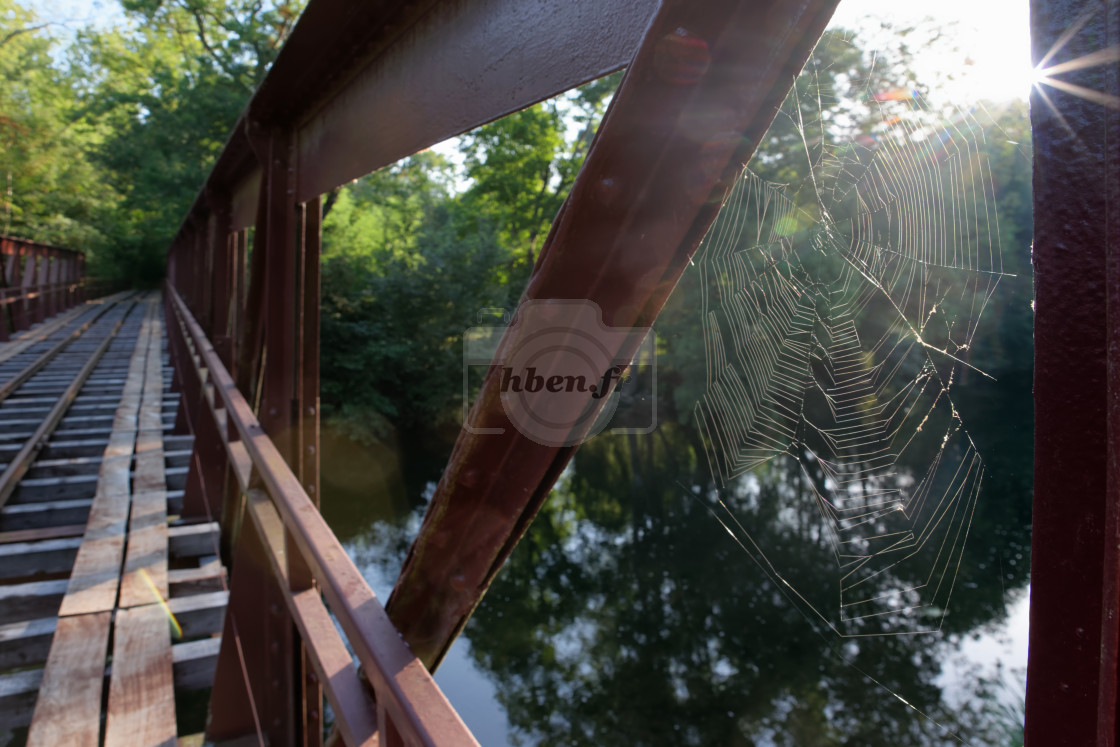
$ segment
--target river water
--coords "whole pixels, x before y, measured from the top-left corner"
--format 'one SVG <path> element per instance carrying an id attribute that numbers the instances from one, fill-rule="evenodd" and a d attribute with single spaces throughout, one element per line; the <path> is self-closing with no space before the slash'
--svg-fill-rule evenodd
<path id="1" fill-rule="evenodd" d="M 997 387 L 959 388 L 957 403 L 971 412 L 970 432 L 985 460 L 985 479 L 951 575 L 953 594 L 947 606 L 885 623 L 866 636 L 832 630 L 837 565 L 826 550 L 812 486 L 800 470 L 778 462 L 753 471 L 722 493 L 748 531 L 735 537 L 712 510 L 713 482 L 692 424 L 666 421 L 651 435 L 600 436 L 583 446 L 437 673 L 436 680 L 483 745 L 671 744 L 720 745 L 1011 745 L 1021 738 L 1029 585 L 1031 430 L 1028 377 L 1006 374 Z M 451 445 L 433 436 L 402 437 L 392 446 L 364 447 L 329 434 L 324 450 L 323 512 L 380 598 L 386 600 Z"/>
<path id="2" fill-rule="evenodd" d="M 1006 121 L 982 140 L 972 111 L 958 111 L 938 126 L 918 102 L 856 140 L 823 147 L 811 139 L 801 101 L 821 102 L 816 94 L 793 98 L 797 115 L 778 120 L 805 149 L 804 165 L 761 159 L 771 176 L 744 175 L 655 326 L 656 390 L 643 378 L 620 403 L 645 406 L 647 433 L 605 431 L 582 446 L 438 671 L 435 678 L 483 745 L 900 745 L 1021 745 L 1026 662 L 1033 435 L 1028 149 L 1009 139 Z M 379 596 L 386 599 L 450 452 L 455 433 L 396 433 L 377 446 L 361 446 L 336 433 L 324 423 L 323 513 Z"/>

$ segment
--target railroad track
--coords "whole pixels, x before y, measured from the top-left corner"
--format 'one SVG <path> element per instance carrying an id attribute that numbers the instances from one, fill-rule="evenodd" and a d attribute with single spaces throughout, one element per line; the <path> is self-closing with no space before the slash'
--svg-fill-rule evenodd
<path id="1" fill-rule="evenodd" d="M 0 732 L 30 726 L 30 745 L 56 742 L 52 726 L 69 713 L 82 713 L 77 704 L 95 686 L 91 679 L 80 683 L 66 672 L 80 671 L 79 658 L 93 656 L 86 672 L 101 672 L 96 653 L 82 652 L 80 643 L 94 639 L 126 641 L 155 600 L 167 606 L 182 631 L 174 647 L 174 688 L 209 687 L 226 599 L 225 570 L 216 556 L 216 525 L 183 522 L 179 519 L 194 437 L 173 434 L 179 395 L 170 391 L 171 376 L 158 294 L 124 293 L 72 309 L 0 346 Z M 127 721 L 124 696 L 116 707 L 110 697 L 108 715 L 122 730 Z M 158 601 L 147 592 L 151 577 L 156 579 Z M 122 683 L 119 687 L 151 688 L 151 683 Z M 156 533 L 152 535 L 152 516 L 158 516 Z M 60 714 L 52 704 L 69 703 Z M 111 589 L 102 580 L 111 577 Z"/>

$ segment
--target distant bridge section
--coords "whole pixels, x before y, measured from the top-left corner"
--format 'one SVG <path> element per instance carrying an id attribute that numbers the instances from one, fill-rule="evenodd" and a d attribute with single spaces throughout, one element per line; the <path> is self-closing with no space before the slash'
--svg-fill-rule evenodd
<path id="1" fill-rule="evenodd" d="M 48 245 L 0 234 L 0 342 L 6 342 L 14 334 L 85 301 L 87 296 L 85 272 L 85 258 L 82 252 Z"/>

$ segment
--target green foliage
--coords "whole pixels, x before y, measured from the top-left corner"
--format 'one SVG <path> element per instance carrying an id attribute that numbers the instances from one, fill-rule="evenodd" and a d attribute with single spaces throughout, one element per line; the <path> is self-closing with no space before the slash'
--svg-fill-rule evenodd
<path id="1" fill-rule="evenodd" d="M 575 179 L 606 106 L 620 79 L 620 73 L 593 82 L 560 97 L 522 110 L 480 128 L 464 137 L 461 148 L 465 158 L 466 174 L 473 183 L 461 200 L 473 213 L 499 227 L 503 241 L 512 250 L 521 250 L 526 266 L 531 266 L 541 243 Z M 577 134 L 568 137 L 569 128 Z"/>
<path id="2" fill-rule="evenodd" d="M 95 270 L 128 285 L 151 285 L 161 279 L 165 252 L 245 102 L 245 93 L 237 83 L 197 58 L 184 57 L 177 41 L 158 29 L 130 37 L 105 32 L 88 40 L 85 53 L 90 64 L 106 71 L 106 81 L 92 92 L 87 100 L 89 116 L 104 122 L 112 134 L 98 151 L 97 158 L 110 175 L 110 181 L 124 197 L 109 231 L 113 246 Z M 141 80 L 114 74 L 123 70 L 144 70 Z"/>
<path id="3" fill-rule="evenodd" d="M 109 134 L 96 156 L 123 199 L 107 230 L 110 246 L 93 270 L 124 285 L 147 286 L 160 281 L 167 248 L 255 86 L 261 81 L 298 14 L 299 4 L 286 2 L 264 7 L 258 2 L 220 3 L 197 0 L 126 0 L 123 7 L 140 22 L 134 29 L 84 33 L 79 46 L 83 66 L 97 82 L 85 98 L 87 116 L 103 124 Z"/>
<path id="4" fill-rule="evenodd" d="M 325 415 L 354 437 L 367 442 L 385 438 L 392 427 L 435 427 L 455 421 L 461 386 L 462 336 L 480 308 L 511 305 L 507 253 L 489 226 L 450 197 L 447 184 L 447 163 L 434 154 L 424 153 L 340 189 L 323 223 L 322 334 L 322 396 Z"/>
<path id="5" fill-rule="evenodd" d="M 214 0 L 120 0 L 124 9 L 142 17 L 146 25 L 165 30 L 178 39 L 189 40 L 190 47 L 199 46 L 203 59 L 227 80 L 250 92 L 263 80 L 269 66 L 293 27 L 305 2 L 284 0 L 266 5 L 259 0 L 238 0 L 218 2 Z"/>
<path id="6" fill-rule="evenodd" d="M 0 0 L 0 189 L 6 190 L 10 173 L 11 199 L 5 199 L 0 228 L 35 239 L 87 250 L 90 272 L 121 286 L 152 286 L 162 279 L 166 249 L 254 87 L 260 82 L 294 23 L 302 2 L 219 2 L 211 0 L 122 0 L 130 22 L 114 30 L 80 29 L 65 55 L 56 55 L 48 26 L 10 0 Z"/>
<path id="7" fill-rule="evenodd" d="M 462 405 L 462 334 L 477 323 L 481 308 L 514 308 L 544 236 L 571 186 L 618 76 L 610 76 L 549 102 L 526 109 L 473 131 L 461 144 L 469 187 L 455 194 L 453 170 L 444 158 L 427 151 L 345 186 L 329 197 L 323 227 L 323 342 L 322 397 L 325 414 L 354 437 L 366 442 L 386 439 L 392 428 L 438 428 L 457 425 Z"/>
<path id="8" fill-rule="evenodd" d="M 80 70 L 58 66 L 51 56 L 56 47 L 48 25 L 10 0 L 0 0 L 0 194 L 0 232 L 44 242 L 91 251 L 103 243 L 105 225 L 119 197 L 114 189 L 104 183 L 103 173 L 89 155 L 104 141 L 104 131 L 81 116 L 81 108 L 77 98 L 82 86 Z"/>

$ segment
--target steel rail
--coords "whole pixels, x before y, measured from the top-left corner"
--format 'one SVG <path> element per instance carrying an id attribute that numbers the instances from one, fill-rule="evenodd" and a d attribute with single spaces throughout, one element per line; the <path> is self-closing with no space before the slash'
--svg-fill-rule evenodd
<path id="1" fill-rule="evenodd" d="M 289 556 L 294 549 L 309 566 L 316 582 L 353 648 L 375 692 L 381 730 L 389 723 L 410 742 L 423 745 L 478 744 L 422 664 L 402 641 L 381 604 L 263 428 L 179 293 L 169 283 L 166 291 L 181 332 L 193 346 L 197 361 L 184 362 L 205 370 L 208 390 L 204 400 L 212 410 L 225 410 L 225 444 L 232 464 L 242 463 L 240 474 L 247 480 L 247 458 L 295 546 L 283 548 Z M 307 612 L 307 596 L 284 585 L 284 594 L 304 633 L 318 631 L 314 613 Z M 308 634 L 303 640 L 308 649 L 316 649 L 316 639 Z M 264 516 L 260 505 L 249 511 Z M 239 442 L 236 452 L 229 444 Z"/>
<path id="2" fill-rule="evenodd" d="M 379 723 L 369 698 L 342 639 L 331 621 L 330 616 L 318 593 L 314 590 L 291 591 L 284 585 L 286 603 L 307 650 L 348 745 L 374 745 Z M 246 482 L 241 484 L 247 498 L 246 509 L 266 549 L 271 571 L 279 579 L 284 580 L 288 577 L 284 539 L 284 524 L 266 492 L 250 488 Z"/>
<path id="3" fill-rule="evenodd" d="M 105 314 L 120 302 L 115 301 L 97 310 L 89 319 L 68 335 L 42 354 L 34 361 L 15 376 L 0 386 L 0 402 L 4 401 L 29 379 L 48 364 L 72 343 L 83 335 Z"/>
<path id="4" fill-rule="evenodd" d="M 0 477 L 0 508 L 5 505 L 39 453 L 46 445 L 49 438 L 66 412 L 77 397 L 81 389 L 117 335 L 125 320 L 136 304 L 136 300 L 132 300 L 110 331 L 95 349 L 67 388 L 62 394 L 37 428 L 10 462 Z M 100 312 L 99 316 L 119 304 L 115 303 Z"/>
<path id="5" fill-rule="evenodd" d="M 21 353 L 29 347 L 50 337 L 67 324 L 73 321 L 83 313 L 96 305 L 110 303 L 115 303 L 126 298 L 129 292 L 122 292 L 109 297 L 88 302 L 82 305 L 74 307 L 56 316 L 39 327 L 22 331 L 7 343 L 0 346 L 0 365 Z"/>

